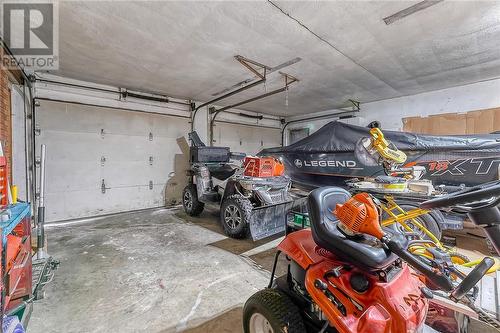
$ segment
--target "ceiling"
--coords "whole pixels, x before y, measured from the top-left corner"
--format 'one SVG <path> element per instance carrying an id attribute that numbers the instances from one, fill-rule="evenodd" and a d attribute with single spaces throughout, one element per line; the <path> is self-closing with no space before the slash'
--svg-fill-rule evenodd
<path id="1" fill-rule="evenodd" d="M 278 115 L 296 115 L 331 109 L 344 105 L 349 98 L 365 102 L 402 96 L 500 77 L 500 2 L 474 1 L 444 1 L 388 25 L 382 19 L 416 3 L 399 1 L 379 1 L 283 2 L 275 0 L 254 2 L 87 2 L 61 2 L 59 6 L 60 28 L 60 69 L 57 74 L 73 78 L 189 99 L 203 102 L 213 98 L 213 94 L 253 75 L 233 58 L 241 55 L 272 67 L 297 57 L 303 60 L 282 70 L 301 79 L 290 87 L 287 107 L 284 93 L 245 105 L 243 109 Z M 217 103 L 222 106 L 281 87 L 283 81 L 279 73 L 270 74 L 266 86 L 260 85 L 230 99 Z"/>

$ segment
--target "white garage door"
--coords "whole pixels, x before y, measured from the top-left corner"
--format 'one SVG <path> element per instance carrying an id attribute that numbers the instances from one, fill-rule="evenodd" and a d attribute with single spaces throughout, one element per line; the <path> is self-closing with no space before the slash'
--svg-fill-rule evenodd
<path id="1" fill-rule="evenodd" d="M 264 148 L 277 147 L 281 145 L 281 130 L 279 129 L 259 127 L 242 125 L 228 124 L 220 122 L 216 122 L 214 133 L 214 137 L 216 141 L 213 145 L 220 146 L 226 146 L 231 148 L 231 151 L 237 152 L 241 152 L 249 154 L 255 154 Z"/>
<path id="2" fill-rule="evenodd" d="M 37 109 L 36 120 L 41 132 L 36 138 L 37 150 L 42 143 L 47 145 L 46 184 L 46 219 L 50 222 L 162 206 L 180 199 L 182 189 L 186 183 L 186 170 L 188 166 L 185 136 L 189 129 L 188 119 L 168 116 L 49 101 L 40 101 L 41 106 Z"/>

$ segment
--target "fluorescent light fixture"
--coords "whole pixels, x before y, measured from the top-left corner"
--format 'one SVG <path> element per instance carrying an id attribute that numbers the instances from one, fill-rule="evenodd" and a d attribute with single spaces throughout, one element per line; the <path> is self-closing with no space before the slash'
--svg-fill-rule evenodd
<path id="1" fill-rule="evenodd" d="M 383 19 L 383 20 L 386 24 L 387 25 L 394 23 L 396 21 L 406 17 L 415 13 L 419 11 L 423 10 L 439 3 L 443 1 L 444 0 L 425 0 L 418 3 L 400 11 Z"/>

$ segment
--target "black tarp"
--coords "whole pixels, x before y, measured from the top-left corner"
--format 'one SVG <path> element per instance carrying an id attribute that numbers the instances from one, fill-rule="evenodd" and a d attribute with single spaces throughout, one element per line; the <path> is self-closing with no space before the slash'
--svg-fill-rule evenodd
<path id="1" fill-rule="evenodd" d="M 500 151 L 500 134 L 474 135 L 446 136 L 437 136 L 417 134 L 405 132 L 383 130 L 385 137 L 395 145 L 399 149 L 406 151 L 436 151 L 465 150 Z M 338 121 L 334 121 L 325 125 L 317 131 L 309 136 L 289 146 L 265 149 L 260 154 L 267 155 L 275 153 L 295 152 L 296 153 L 321 153 L 344 152 L 350 152 L 354 151 L 356 143 L 360 138 L 369 136 L 369 128 L 362 127 L 346 124 Z"/>

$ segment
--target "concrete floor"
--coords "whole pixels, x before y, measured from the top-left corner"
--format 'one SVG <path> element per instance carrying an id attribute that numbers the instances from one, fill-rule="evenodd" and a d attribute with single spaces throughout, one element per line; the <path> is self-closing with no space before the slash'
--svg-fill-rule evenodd
<path id="1" fill-rule="evenodd" d="M 61 262 L 54 281 L 47 287 L 45 299 L 36 303 L 28 329 L 32 333 L 69 332 L 178 332 L 197 326 L 227 311 L 240 307 L 250 295 L 267 285 L 269 274 L 242 257 L 217 246 L 227 238 L 219 233 L 182 220 L 177 215 L 175 210 L 159 209 L 111 216 L 101 219 L 66 225 L 57 225 L 48 228 L 49 252 Z M 212 215 L 207 211 L 206 217 L 214 222 Z M 240 244 L 252 243 L 248 241 Z"/>
<path id="2" fill-rule="evenodd" d="M 199 218 L 191 218 L 178 209 L 159 209 L 128 213 L 83 221 L 50 225 L 47 231 L 49 239 L 49 253 L 61 262 L 53 282 L 47 287 L 45 300 L 36 302 L 28 328 L 29 332 L 39 333 L 64 332 L 170 332 L 201 333 L 211 332 L 224 333 L 242 333 L 242 306 L 249 296 L 267 285 L 275 252 L 274 246 L 281 240 L 277 237 L 257 242 L 226 238 L 218 221 L 218 211 L 207 209 Z M 494 331 L 475 321 L 469 332 L 489 333 Z M 286 272 L 286 262 L 282 255 L 276 274 L 280 275 Z"/>

